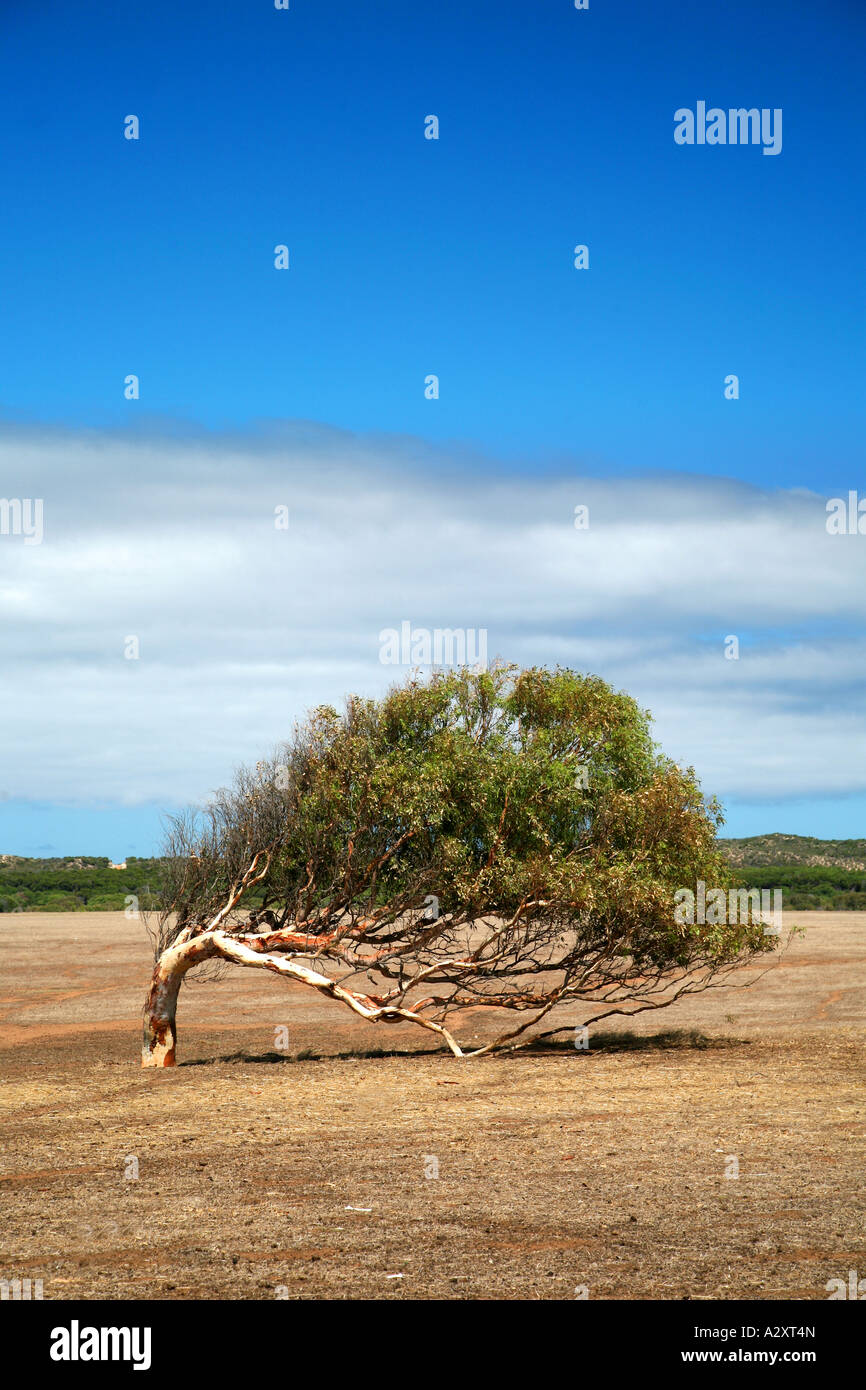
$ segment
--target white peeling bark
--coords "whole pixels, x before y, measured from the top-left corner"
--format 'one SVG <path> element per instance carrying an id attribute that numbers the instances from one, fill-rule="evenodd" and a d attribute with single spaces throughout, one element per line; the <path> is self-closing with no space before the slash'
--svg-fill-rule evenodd
<path id="1" fill-rule="evenodd" d="M 142 1055 L 142 1066 L 164 1068 L 176 1065 L 176 1010 L 179 991 L 185 974 L 194 966 L 209 958 L 218 957 L 239 965 L 263 968 L 288 977 L 331 996 L 370 1022 L 410 1022 L 440 1036 L 457 1058 L 465 1055 L 446 1027 L 420 1016 L 412 1010 L 378 1002 L 365 995 L 347 989 L 320 972 L 301 964 L 292 957 L 253 949 L 242 940 L 220 930 L 209 930 L 191 939 L 185 939 L 186 933 L 160 956 L 154 969 L 151 987 L 144 1009 Z"/>
<path id="2" fill-rule="evenodd" d="M 440 1035 L 456 1057 L 465 1055 L 450 1033 L 442 1026 L 420 1016 L 409 1009 L 403 1009 L 390 1005 L 380 1005 L 368 997 L 346 989 L 325 975 L 284 956 L 257 953 L 239 940 L 218 931 L 212 937 L 218 954 L 238 964 L 268 969 L 295 979 L 335 998 L 369 1021 L 411 1022 Z"/>
<path id="3" fill-rule="evenodd" d="M 216 954 L 212 936 L 208 935 L 190 940 L 180 940 L 164 952 L 155 965 L 151 986 L 144 1008 L 142 1050 L 142 1066 L 166 1068 L 176 1065 L 176 1013 L 178 994 L 185 975 L 193 966 Z"/>

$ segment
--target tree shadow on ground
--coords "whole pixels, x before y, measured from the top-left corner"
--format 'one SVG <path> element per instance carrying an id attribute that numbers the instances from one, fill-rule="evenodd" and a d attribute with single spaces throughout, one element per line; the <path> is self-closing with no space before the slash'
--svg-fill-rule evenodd
<path id="1" fill-rule="evenodd" d="M 578 1058 L 601 1054 L 632 1052 L 721 1050 L 750 1045 L 749 1040 L 725 1036 L 709 1036 L 695 1029 L 673 1029 L 653 1034 L 639 1034 L 629 1031 L 589 1034 L 586 1047 L 575 1045 L 573 1029 L 567 1039 L 541 1039 L 516 1050 L 487 1054 L 504 1061 L 519 1056 L 572 1055 Z M 260 1053 L 241 1051 L 210 1058 L 191 1059 L 179 1064 L 186 1067 L 209 1066 L 223 1064 L 291 1064 L 310 1061 L 363 1060 L 441 1056 L 452 1059 L 446 1046 L 431 1048 L 355 1048 L 334 1052 L 305 1048 L 296 1053 L 271 1051 Z"/>
<path id="2" fill-rule="evenodd" d="M 548 1053 L 574 1052 L 578 1055 L 603 1052 L 614 1053 L 627 1051 L 708 1050 L 722 1050 L 750 1044 L 748 1039 L 723 1036 L 709 1036 L 695 1029 L 673 1029 L 651 1034 L 639 1034 L 632 1031 L 612 1031 L 589 1034 L 585 1049 L 575 1042 L 573 1030 L 570 1038 L 561 1040 L 543 1039 L 523 1050 L 531 1055 L 541 1055 Z"/>
<path id="3" fill-rule="evenodd" d="M 296 1053 L 271 1051 L 260 1053 L 241 1051 L 213 1057 L 186 1060 L 178 1065 L 189 1067 L 223 1064 L 289 1064 L 310 1061 L 358 1060 L 396 1057 L 405 1058 L 420 1056 L 450 1055 L 448 1048 L 419 1049 L 381 1048 L 351 1049 L 335 1052 L 319 1051 L 308 1047 Z"/>

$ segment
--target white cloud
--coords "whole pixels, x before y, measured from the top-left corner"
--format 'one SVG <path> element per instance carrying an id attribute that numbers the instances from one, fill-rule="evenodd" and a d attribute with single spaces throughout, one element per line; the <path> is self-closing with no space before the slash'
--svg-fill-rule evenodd
<path id="1" fill-rule="evenodd" d="M 678 760 L 695 765 L 708 791 L 736 798 L 849 793 L 863 788 L 866 537 L 827 536 L 824 499 L 802 491 L 770 492 L 726 480 L 667 475 L 659 478 L 507 477 L 421 450 L 416 441 L 369 440 L 308 426 L 263 437 L 185 440 L 7 431 L 0 439 L 0 495 L 44 498 L 45 538 L 41 547 L 0 535 L 0 708 L 7 748 L 0 783 L 9 795 L 54 801 L 187 802 L 226 780 L 235 764 L 267 751 L 311 704 L 384 689 L 400 672 L 379 664 L 379 631 L 408 619 L 417 627 L 487 627 L 489 653 L 526 663 L 567 663 L 599 673 L 653 709 L 661 742 Z M 123 660 L 123 642 L 131 634 L 140 639 L 141 660 Z M 574 506 L 590 507 L 590 530 L 573 529 Z M 290 507 L 290 530 L 274 530 L 274 507 Z M 726 635 L 740 636 L 740 660 L 724 660 Z"/>

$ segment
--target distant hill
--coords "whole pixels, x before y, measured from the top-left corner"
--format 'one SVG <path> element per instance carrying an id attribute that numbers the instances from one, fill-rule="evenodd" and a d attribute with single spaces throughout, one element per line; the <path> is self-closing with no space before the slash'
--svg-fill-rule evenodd
<path id="1" fill-rule="evenodd" d="M 783 907 L 798 910 L 866 910 L 866 839 L 846 840 L 823 840 L 812 837 L 776 834 L 743 838 L 719 838 L 720 847 L 735 869 L 739 882 L 746 887 L 782 889 Z"/>
<path id="2" fill-rule="evenodd" d="M 776 833 L 745 838 L 719 838 L 719 845 L 732 864 L 766 865 L 791 864 L 810 866 L 836 867 L 854 870 L 866 871 L 866 839 L 844 840 L 823 840 L 812 837 L 780 834 Z"/>

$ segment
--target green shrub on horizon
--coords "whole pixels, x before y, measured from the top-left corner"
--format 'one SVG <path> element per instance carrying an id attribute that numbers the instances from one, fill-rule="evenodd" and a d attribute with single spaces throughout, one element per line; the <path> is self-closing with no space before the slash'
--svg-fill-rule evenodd
<path id="1" fill-rule="evenodd" d="M 129 896 L 137 897 L 142 910 L 155 905 L 163 870 L 162 859 L 128 857 L 126 870 L 113 870 L 107 857 L 79 855 L 53 859 L 30 859 L 18 857 L 0 863 L 0 915 L 23 911 L 123 911 Z M 718 844 L 724 856 L 733 858 L 734 877 L 739 887 L 782 890 L 784 908 L 796 911 L 866 911 L 866 872 L 839 864 L 809 864 L 791 861 L 794 853 L 830 859 L 840 854 L 849 855 L 866 841 L 824 841 L 809 837 L 770 835 L 741 840 L 719 838 Z M 261 895 L 250 895 L 249 906 L 261 906 Z M 755 854 L 755 861 L 737 862 L 747 851 Z M 778 843 L 779 862 L 767 862 Z M 75 858 L 82 860 L 88 867 L 68 867 Z"/>
<path id="2" fill-rule="evenodd" d="M 162 872 L 160 859 L 129 858 L 124 870 L 111 869 L 108 858 L 93 856 L 71 856 L 61 859 L 28 859 L 17 856 L 0 862 L 0 913 L 19 911 L 70 911 L 74 910 L 111 911 L 124 910 L 128 896 L 134 896 L 145 910 L 151 905 L 158 890 Z M 82 868 L 75 865 L 75 858 L 84 862 Z"/>

